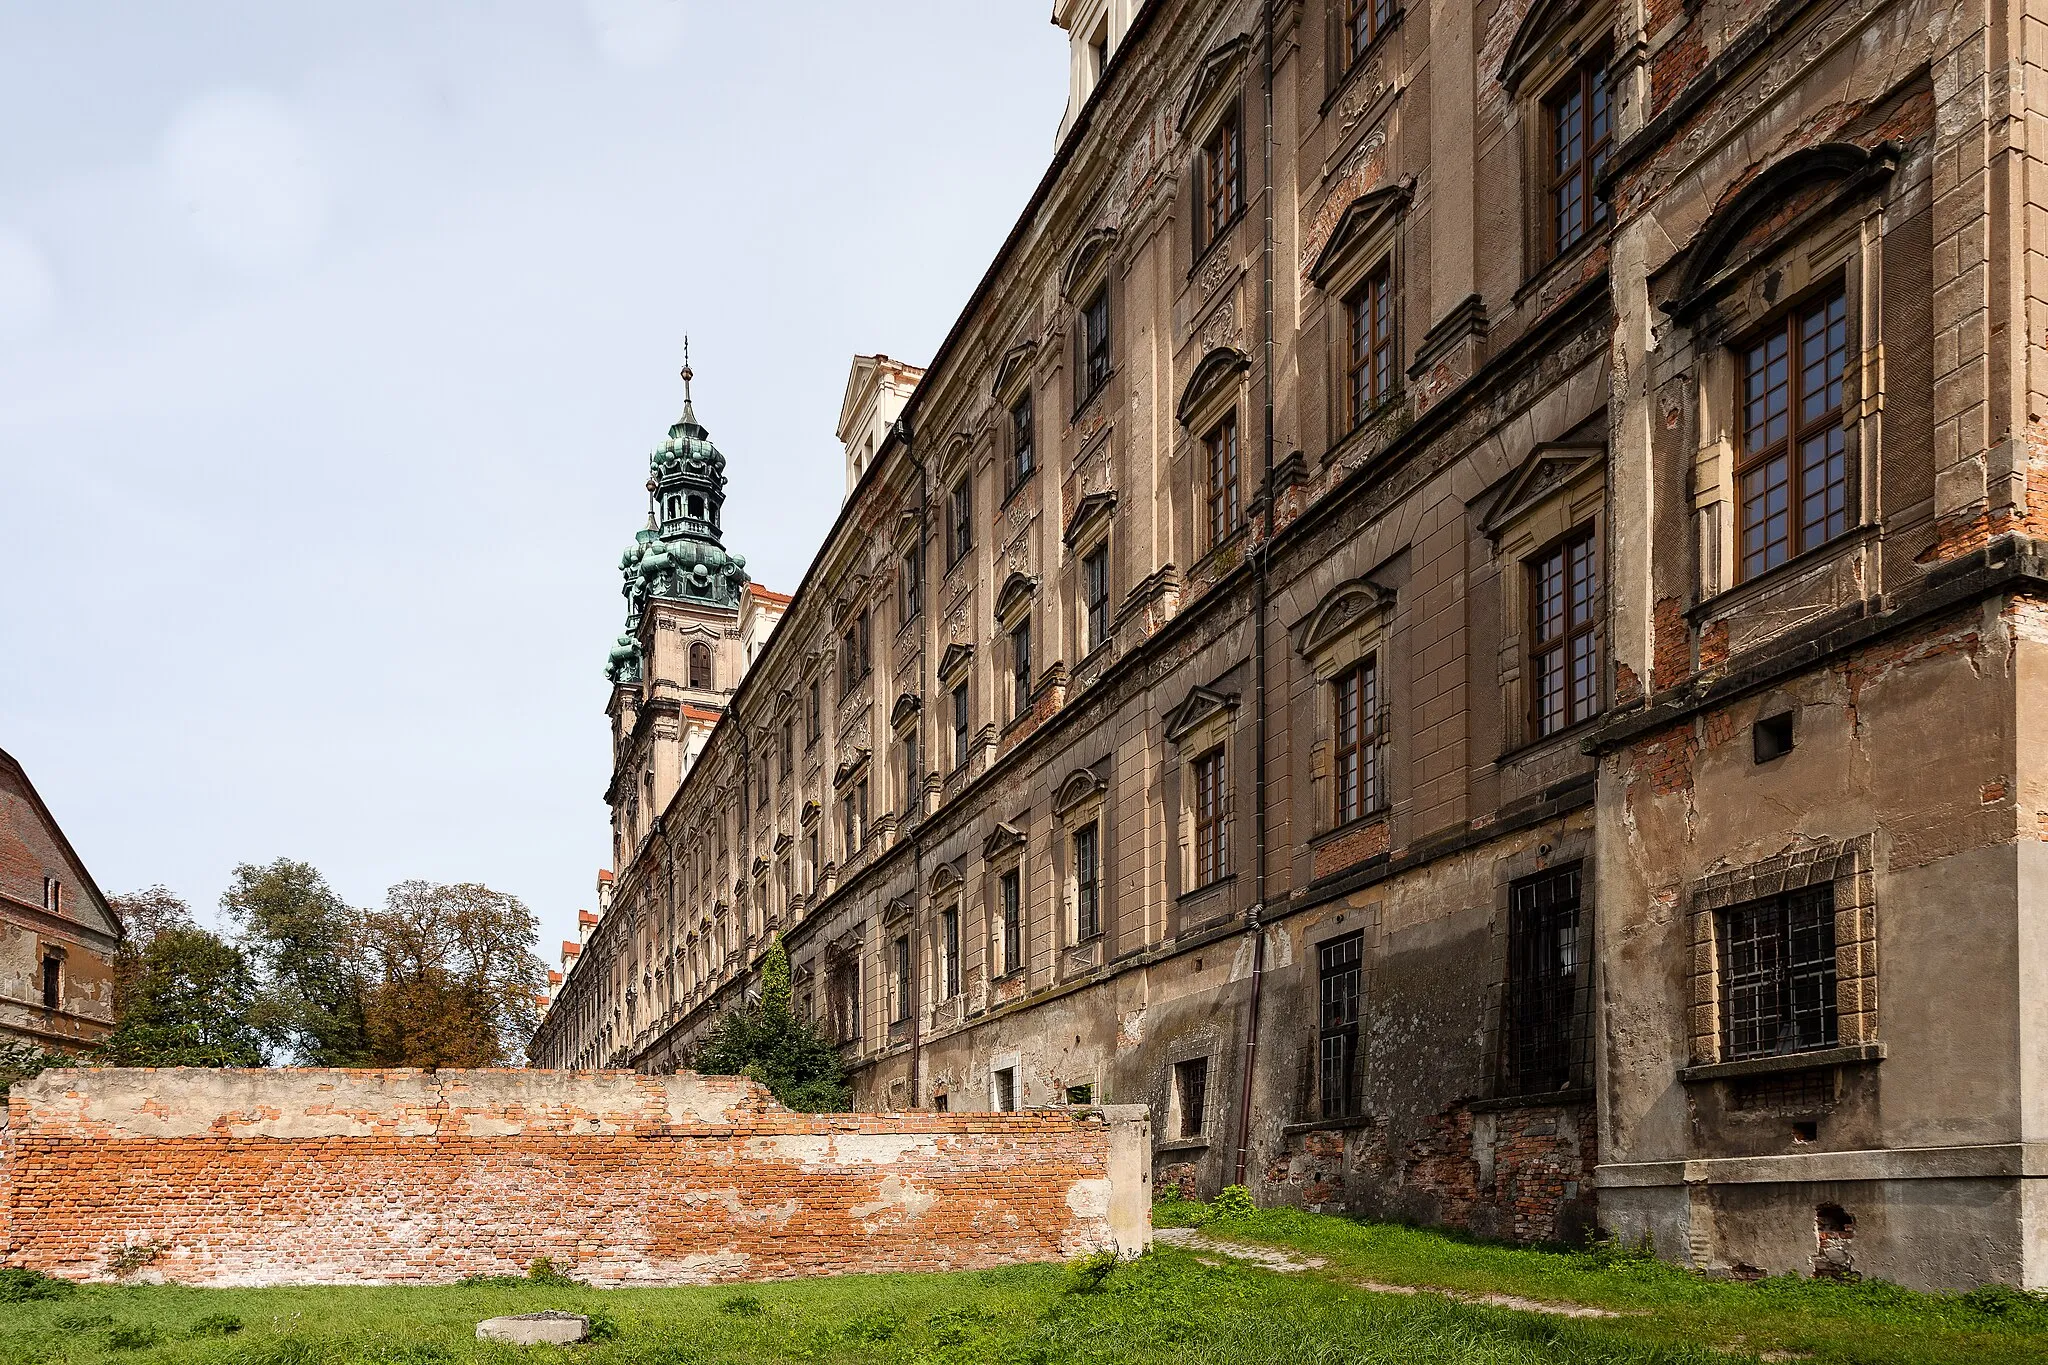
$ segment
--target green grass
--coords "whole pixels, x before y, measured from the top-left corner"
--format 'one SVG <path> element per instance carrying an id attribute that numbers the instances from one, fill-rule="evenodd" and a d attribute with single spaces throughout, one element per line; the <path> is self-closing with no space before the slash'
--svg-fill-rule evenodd
<path id="1" fill-rule="evenodd" d="M 598 1291 L 570 1283 L 503 1281 L 447 1288 L 215 1290 L 89 1286 L 35 1298 L 36 1285 L 0 1281 L 0 1365 L 201 1362 L 253 1365 L 422 1365 L 475 1361 L 740 1365 L 783 1360 L 909 1362 L 1300 1362 L 1446 1362 L 1450 1365 L 1689 1365 L 1754 1360 L 1761 1351 L 1795 1352 L 1830 1365 L 2048 1361 L 2048 1303 L 2027 1294 L 1919 1295 L 1877 1283 L 1839 1284 L 1777 1279 L 1748 1284 L 1713 1282 L 1632 1255 L 1532 1251 L 1479 1244 L 1429 1231 L 1273 1210 L 1207 1220 L 1211 1237 L 1283 1246 L 1328 1261 L 1320 1271 L 1283 1275 L 1166 1246 L 1102 1275 L 1102 1267 L 1031 1266 L 951 1275 L 883 1275 L 703 1289 Z M 473 1326 L 484 1317 L 549 1308 L 592 1313 L 606 1339 L 579 1348 L 518 1350 L 476 1343 Z M 1364 1280 L 1611 1307 L 1621 1318 L 1572 1319 L 1461 1302 L 1440 1294 L 1398 1295 L 1360 1290 Z M 1202 1219 L 1203 1209 L 1161 1206 L 1161 1223 Z"/>

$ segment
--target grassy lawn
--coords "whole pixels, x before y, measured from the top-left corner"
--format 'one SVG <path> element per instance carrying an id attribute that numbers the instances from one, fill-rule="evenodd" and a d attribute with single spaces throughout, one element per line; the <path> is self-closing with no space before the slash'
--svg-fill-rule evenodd
<path id="1" fill-rule="evenodd" d="M 1280 1274 L 1200 1248 L 1166 1247 L 1099 1277 L 1071 1267 L 1037 1266 L 950 1275 L 862 1276 L 743 1287 L 599 1291 L 572 1285 L 491 1284 L 442 1288 L 218 1290 L 91 1286 L 26 1300 L 0 1283 L 0 1365 L 219 1361 L 264 1365 L 497 1361 L 736 1365 L 785 1360 L 915 1362 L 1536 1362 L 1663 1365 L 1801 1358 L 1830 1363 L 1959 1362 L 1987 1365 L 2048 1360 L 2048 1302 L 2018 1293 L 1922 1296 L 1877 1283 L 1713 1282 L 1638 1257 L 1524 1250 L 1473 1244 L 1440 1233 L 1276 1210 L 1211 1219 L 1200 1206 L 1161 1207 L 1161 1224 L 1203 1222 L 1202 1235 L 1222 1242 L 1276 1246 L 1326 1262 L 1317 1269 Z M 592 1313 L 607 1337 L 593 1346 L 522 1351 L 476 1343 L 473 1325 L 484 1317 L 546 1308 Z M 1444 1293 L 1399 1294 L 1359 1288 L 1364 1281 L 1613 1309 L 1618 1317 L 1574 1318 L 1473 1303 Z"/>

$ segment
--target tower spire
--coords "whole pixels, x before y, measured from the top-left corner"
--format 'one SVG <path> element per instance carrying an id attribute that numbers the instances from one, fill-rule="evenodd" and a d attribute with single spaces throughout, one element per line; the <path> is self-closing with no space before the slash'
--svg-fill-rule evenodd
<path id="1" fill-rule="evenodd" d="M 684 422 L 696 423 L 692 394 L 692 384 L 694 373 L 689 356 L 689 339 L 686 333 L 684 340 L 684 353 L 683 364 L 680 375 L 685 385 L 685 405 L 683 417 Z"/>

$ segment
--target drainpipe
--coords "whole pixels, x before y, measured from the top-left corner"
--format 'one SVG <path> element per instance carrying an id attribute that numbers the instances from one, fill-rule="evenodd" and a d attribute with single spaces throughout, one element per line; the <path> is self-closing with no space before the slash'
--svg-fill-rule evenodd
<path id="1" fill-rule="evenodd" d="M 1246 932 L 1251 938 L 1252 968 L 1245 1020 L 1237 1143 L 1232 1184 L 1245 1185 L 1251 1136 L 1252 1098 L 1259 1038 L 1259 1020 L 1265 952 L 1262 918 L 1266 898 L 1268 834 L 1267 787 L 1268 725 L 1266 635 L 1270 547 L 1275 526 L 1274 329 L 1275 220 L 1274 207 L 1274 49 L 1272 0 L 1261 5 L 1263 125 L 1262 190 L 1263 220 L 1261 330 L 1263 354 L 1263 535 L 1253 550 L 1255 765 L 1254 804 L 1254 900 L 1246 915 Z"/>
<path id="2" fill-rule="evenodd" d="M 910 834 L 913 864 L 911 955 L 908 989 L 910 1008 L 910 1108 L 920 1108 L 922 1073 L 920 961 L 923 929 L 921 856 L 924 820 L 921 771 L 910 774 L 917 821 Z M 894 426 L 906 456 L 917 471 L 919 492 L 917 546 L 917 567 L 921 632 L 929 636 L 926 626 L 932 606 L 929 596 L 928 539 L 929 484 L 925 465 L 916 452 L 913 425 L 908 416 L 899 416 Z M 929 674 L 930 661 L 927 647 L 920 668 L 920 689 L 928 694 L 931 689 L 922 685 Z M 923 768 L 922 728 L 925 718 L 920 697 L 918 767 Z"/>

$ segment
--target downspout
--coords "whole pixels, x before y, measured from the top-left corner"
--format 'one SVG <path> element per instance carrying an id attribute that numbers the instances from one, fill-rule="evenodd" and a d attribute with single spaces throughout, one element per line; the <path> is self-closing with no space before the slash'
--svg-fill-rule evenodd
<path id="1" fill-rule="evenodd" d="M 1254 803 L 1254 900 L 1246 914 L 1246 931 L 1251 937 L 1252 965 L 1243 1044 L 1243 1063 L 1233 1184 L 1244 1186 L 1251 1140 L 1252 1099 L 1258 1046 L 1265 945 L 1262 918 L 1267 892 L 1268 811 L 1267 800 L 1268 707 L 1266 693 L 1266 626 L 1269 592 L 1269 554 L 1275 526 L 1274 329 L 1275 216 L 1274 211 L 1274 49 L 1272 0 L 1261 5 L 1263 124 L 1262 189 L 1263 220 L 1261 327 L 1263 354 L 1263 535 L 1253 550 L 1255 766 Z"/>
<path id="2" fill-rule="evenodd" d="M 923 886 L 921 858 L 924 819 L 922 771 L 909 773 L 917 820 L 910 832 L 913 863 L 911 957 L 908 985 L 910 1012 L 910 1108 L 919 1109 L 922 1094 L 921 991 L 922 902 Z M 917 542 L 917 571 L 921 635 L 926 633 L 931 608 L 927 567 L 929 487 L 926 467 L 916 452 L 913 425 L 908 416 L 900 416 L 894 424 L 906 456 L 917 470 L 919 493 Z M 920 770 L 924 766 L 923 727 L 927 719 L 920 696 L 918 757 Z M 920 664 L 920 692 L 930 692 L 924 685 L 930 663 L 928 647 Z"/>

